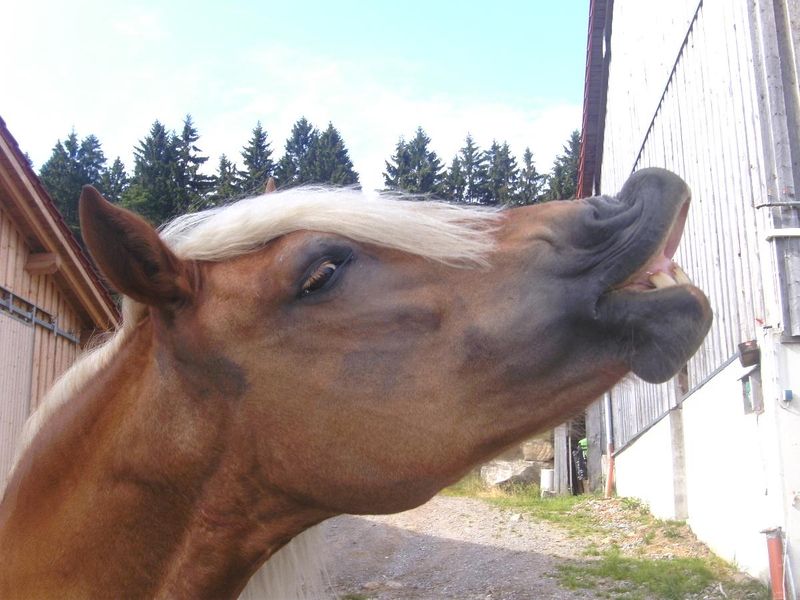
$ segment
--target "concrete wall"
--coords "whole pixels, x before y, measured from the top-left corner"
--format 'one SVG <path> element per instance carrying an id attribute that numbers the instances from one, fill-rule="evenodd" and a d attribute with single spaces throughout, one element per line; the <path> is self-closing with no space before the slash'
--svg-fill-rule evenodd
<path id="1" fill-rule="evenodd" d="M 767 413 L 745 415 L 742 394 L 742 385 L 738 378 L 744 370 L 736 360 L 683 403 L 688 522 L 694 532 L 718 555 L 732 562 L 752 575 L 766 579 L 768 573 L 766 543 L 762 530 L 779 524 L 770 501 L 780 493 L 780 487 L 771 483 L 766 464 L 771 460 L 771 445 L 766 439 L 772 430 Z"/>
<path id="2" fill-rule="evenodd" d="M 782 344 L 777 346 L 774 355 L 766 357 L 766 374 L 773 391 L 768 399 L 765 393 L 765 402 L 772 410 L 773 431 L 771 433 L 770 475 L 773 479 L 782 483 L 782 494 L 775 500 L 782 518 L 778 523 L 784 530 L 789 549 L 789 561 L 798 595 L 800 595 L 800 555 L 800 344 Z M 783 397 L 785 391 L 790 391 L 794 398 L 789 402 L 784 402 Z"/>
<path id="3" fill-rule="evenodd" d="M 767 334 L 761 338 L 764 411 L 760 413 L 745 413 L 740 377 L 744 371 L 738 361 L 733 362 L 685 400 L 680 408 L 663 418 L 617 455 L 617 491 L 619 495 L 639 498 L 648 504 L 657 517 L 667 519 L 686 518 L 695 534 L 717 554 L 753 576 L 768 580 L 766 541 L 762 530 L 783 527 L 790 549 L 789 564 L 796 581 L 800 581 L 800 556 L 796 556 L 800 541 L 800 446 L 797 433 L 800 429 L 800 346 L 784 344 Z M 795 400 L 787 404 L 783 401 L 784 389 L 791 389 Z"/>
<path id="4" fill-rule="evenodd" d="M 676 519 L 675 511 L 673 477 L 673 464 L 671 450 L 671 432 L 669 418 L 663 418 L 616 457 L 616 490 L 618 495 L 637 498 L 647 503 L 652 513 L 660 519 Z"/>

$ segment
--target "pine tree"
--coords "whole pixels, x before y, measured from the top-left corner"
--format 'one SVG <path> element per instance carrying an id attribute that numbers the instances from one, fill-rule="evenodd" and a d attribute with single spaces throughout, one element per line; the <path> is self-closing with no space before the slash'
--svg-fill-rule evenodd
<path id="1" fill-rule="evenodd" d="M 309 161 L 310 180 L 314 182 L 341 186 L 359 184 L 358 174 L 354 171 L 352 162 L 339 132 L 329 123 L 328 128 L 320 134 L 316 141 L 311 147 Z"/>
<path id="2" fill-rule="evenodd" d="M 485 155 L 475 143 L 471 135 L 469 133 L 465 139 L 465 144 L 460 151 L 459 157 L 465 182 L 463 197 L 463 201 L 467 203 L 479 203 L 486 202 L 488 198 L 488 194 L 486 188 L 486 183 L 488 176 L 486 159 Z"/>
<path id="3" fill-rule="evenodd" d="M 79 142 L 77 133 L 73 130 L 63 143 L 59 140 L 54 147 L 51 156 L 42 166 L 39 176 L 66 222 L 76 236 L 80 240 L 78 209 L 78 202 L 82 187 L 87 184 L 100 186 L 106 160 L 99 141 L 94 135 L 90 135 Z"/>
<path id="4" fill-rule="evenodd" d="M 518 167 L 507 143 L 499 144 L 494 140 L 486 156 L 488 166 L 486 182 L 486 198 L 484 203 L 491 204 L 508 204 L 515 198 L 518 175 Z"/>
<path id="5" fill-rule="evenodd" d="M 104 170 L 100 178 L 98 188 L 108 200 L 114 203 L 119 203 L 129 184 L 129 180 L 124 165 L 118 156 L 112 164 L 111 168 Z"/>
<path id="6" fill-rule="evenodd" d="M 43 165 L 38 175 L 69 227 L 75 232 L 75 226 L 77 222 L 77 203 L 82 185 L 86 183 L 83 179 L 79 170 L 77 155 L 78 147 L 77 135 L 73 130 L 63 143 L 58 140 L 49 159 Z"/>
<path id="7" fill-rule="evenodd" d="M 431 140 L 419 126 L 414 138 L 406 144 L 401 137 L 397 147 L 396 154 L 386 163 L 387 169 L 383 176 L 388 189 L 397 189 L 416 194 L 438 194 L 442 192 L 442 184 L 444 177 L 441 161 L 435 153 L 427 148 Z"/>
<path id="8" fill-rule="evenodd" d="M 180 186 L 186 183 L 177 181 L 175 175 L 178 168 L 178 160 L 176 146 L 173 140 L 173 135 L 157 119 L 151 127 L 149 133 L 134 149 L 135 168 L 131 184 L 123 195 L 122 204 L 140 214 L 155 224 L 159 225 L 183 212 L 185 207 L 181 201 L 182 191 Z"/>
<path id="9" fill-rule="evenodd" d="M 78 152 L 78 161 L 80 170 L 82 174 L 88 182 L 95 183 L 99 182 L 105 169 L 106 159 L 102 150 L 101 145 L 97 137 L 91 134 L 82 140 Z"/>
<path id="10" fill-rule="evenodd" d="M 225 154 L 221 154 L 217 172 L 213 179 L 213 189 L 203 206 L 217 206 L 225 201 L 235 197 L 241 195 L 242 191 L 240 174 L 235 164 L 228 160 Z"/>
<path id="11" fill-rule="evenodd" d="M 541 202 L 543 198 L 543 189 L 546 178 L 546 176 L 537 171 L 530 148 L 526 148 L 523 157 L 523 165 L 520 172 L 516 197 L 513 199 L 513 203 L 519 205 L 526 205 Z"/>
<path id="12" fill-rule="evenodd" d="M 442 187 L 442 195 L 447 201 L 459 203 L 464 202 L 464 195 L 466 187 L 466 180 L 463 170 L 461 161 L 457 155 L 453 160 L 444 179 Z"/>
<path id="13" fill-rule="evenodd" d="M 193 123 L 191 115 L 186 115 L 180 135 L 171 135 L 175 158 L 174 169 L 177 197 L 172 200 L 179 214 L 187 212 L 201 203 L 203 198 L 211 188 L 212 182 L 209 177 L 200 172 L 201 167 L 209 158 L 200 155 L 200 149 L 195 145 L 199 138 L 199 134 Z"/>
<path id="14" fill-rule="evenodd" d="M 580 153 L 580 134 L 576 129 L 571 135 L 563 149 L 563 153 L 556 158 L 551 174 L 548 179 L 549 189 L 547 195 L 548 199 L 570 199 L 575 197 L 577 190 L 579 157 Z"/>
<path id="15" fill-rule="evenodd" d="M 260 120 L 253 129 L 251 139 L 241 152 L 245 169 L 242 173 L 241 187 L 244 192 L 250 194 L 263 192 L 266 182 L 273 173 L 275 165 L 272 159 L 272 152 L 267 134 L 263 129 Z"/>
<path id="16" fill-rule="evenodd" d="M 286 141 L 284 155 L 277 164 L 275 171 L 275 177 L 279 186 L 286 187 L 297 185 L 311 181 L 312 177 L 309 167 L 309 163 L 313 147 L 317 141 L 320 133 L 303 117 L 294 124 L 290 137 Z"/>
<path id="17" fill-rule="evenodd" d="M 410 155 L 408 151 L 408 146 L 403 137 L 401 135 L 396 146 L 395 152 L 388 161 L 385 161 L 386 170 L 383 174 L 386 189 L 391 190 L 401 190 L 403 182 L 411 170 Z"/>

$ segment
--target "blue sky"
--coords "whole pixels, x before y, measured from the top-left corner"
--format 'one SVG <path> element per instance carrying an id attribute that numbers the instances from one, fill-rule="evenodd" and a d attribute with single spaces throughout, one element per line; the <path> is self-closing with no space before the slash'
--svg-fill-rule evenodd
<path id="1" fill-rule="evenodd" d="M 97 134 L 109 160 L 118 155 L 132 167 L 132 148 L 157 118 L 172 128 L 179 128 L 184 115 L 190 112 L 201 134 L 199 144 L 214 169 L 221 153 L 236 161 L 258 119 L 270 137 L 275 154 L 280 155 L 293 122 L 303 115 L 321 129 L 330 121 L 340 130 L 366 188 L 381 186 L 383 165 L 400 135 L 408 137 L 421 125 L 432 139 L 432 147 L 448 164 L 469 131 L 483 149 L 495 139 L 508 141 L 518 156 L 530 145 L 540 170 L 547 170 L 571 131 L 580 125 L 589 0 L 461 2 L 416 1 L 388 2 L 347 0 L 296 2 L 130 2 L 76 0 L 69 2 L 16 2 L 6 9 L 5 35 L 0 40 L 0 115 L 39 169 L 57 139 L 63 139 L 73 127 L 79 135 Z"/>

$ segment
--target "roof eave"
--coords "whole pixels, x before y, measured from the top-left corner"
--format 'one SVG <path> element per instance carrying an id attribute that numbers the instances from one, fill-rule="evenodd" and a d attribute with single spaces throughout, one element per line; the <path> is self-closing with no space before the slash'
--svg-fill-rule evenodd
<path id="1" fill-rule="evenodd" d="M 58 211 L 54 203 L 6 126 L 5 122 L 0 117 L 0 159 L 4 163 L 0 169 L 0 184 L 7 194 L 9 209 L 29 240 L 33 240 L 42 251 L 55 253 L 61 257 L 62 265 L 55 277 L 61 281 L 66 293 L 75 303 L 78 310 L 98 329 L 108 329 L 119 323 L 120 317 L 118 309 L 95 269 Z"/>

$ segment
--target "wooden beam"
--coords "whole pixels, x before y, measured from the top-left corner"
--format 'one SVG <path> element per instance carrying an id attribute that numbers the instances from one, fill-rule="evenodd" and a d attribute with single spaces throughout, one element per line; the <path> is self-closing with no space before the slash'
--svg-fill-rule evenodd
<path id="1" fill-rule="evenodd" d="M 604 431 L 604 424 L 602 412 L 602 399 L 599 399 L 589 406 L 586 411 L 586 436 L 588 444 L 587 455 L 587 466 L 589 478 L 589 491 L 595 493 L 602 493 L 604 484 L 604 480 L 602 468 L 602 455 L 605 448 Z"/>
<path id="2" fill-rule="evenodd" d="M 58 254 L 50 252 L 29 253 L 24 269 L 30 274 L 34 276 L 39 275 L 48 275 L 56 273 L 61 267 L 62 262 L 61 258 Z"/>

